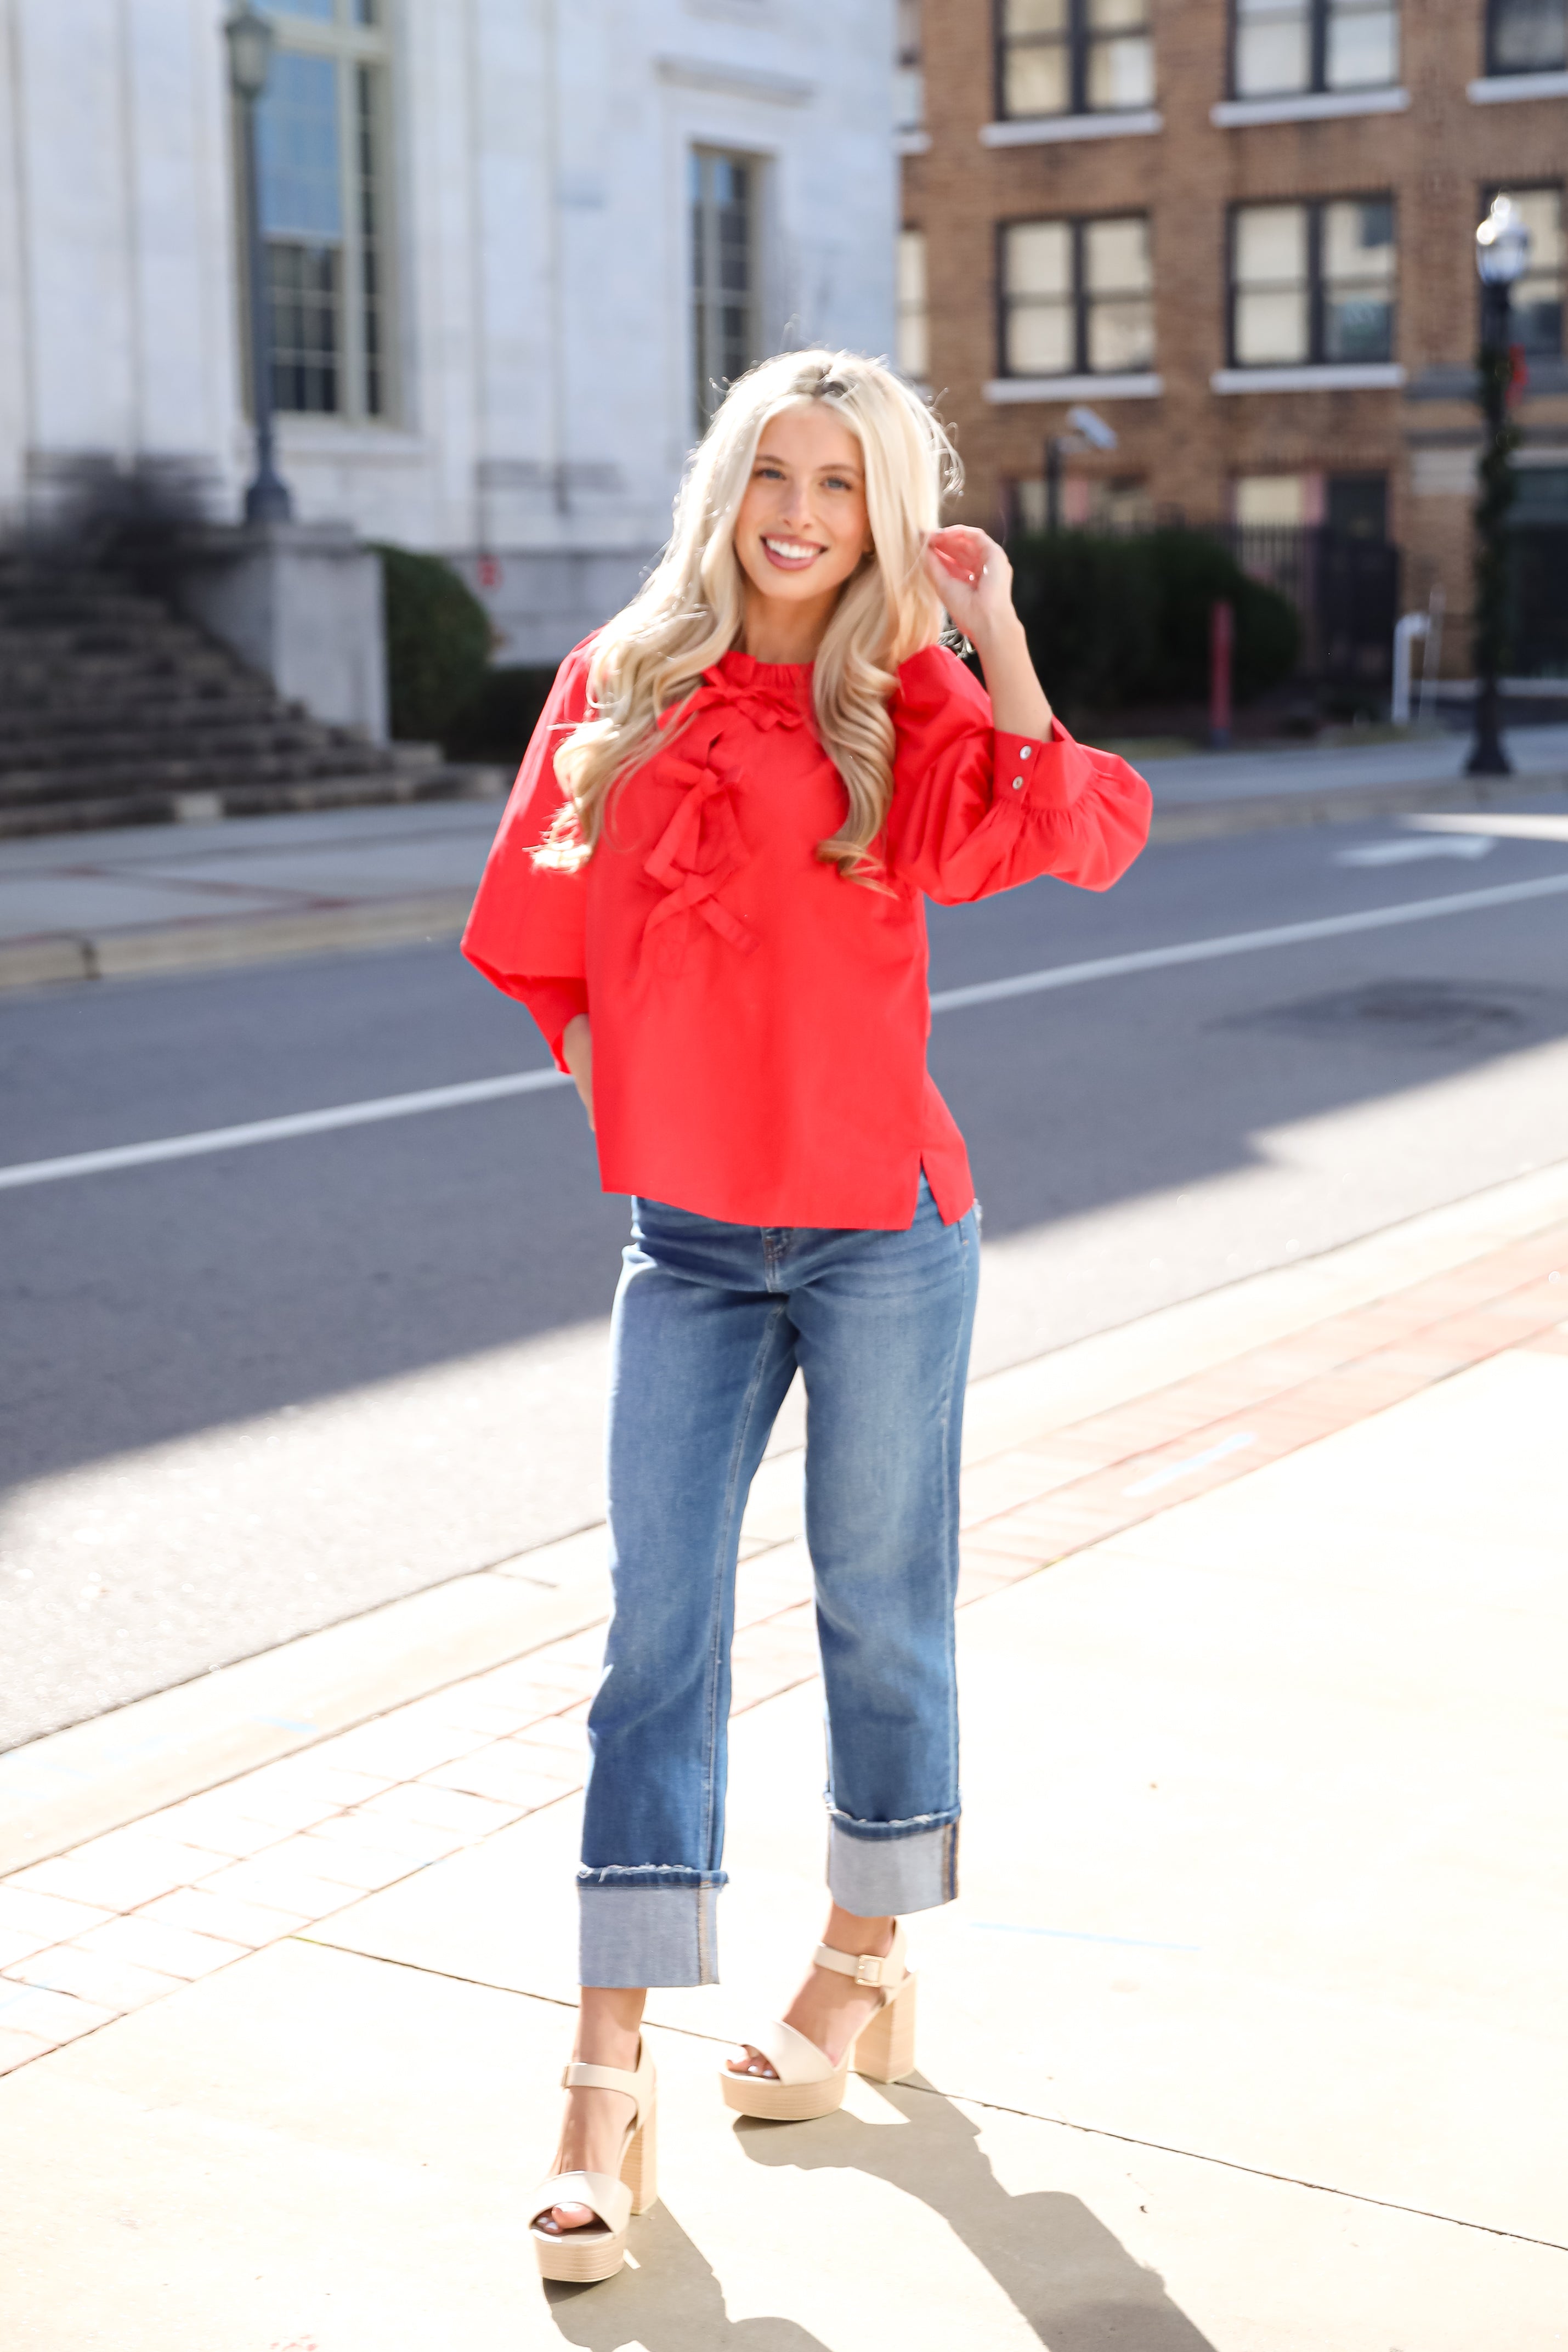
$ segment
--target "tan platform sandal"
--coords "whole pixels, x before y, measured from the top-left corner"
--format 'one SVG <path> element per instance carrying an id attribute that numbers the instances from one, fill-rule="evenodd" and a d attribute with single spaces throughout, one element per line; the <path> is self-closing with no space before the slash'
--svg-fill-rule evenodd
<path id="1" fill-rule="evenodd" d="M 563 2088 L 595 2087 L 623 2093 L 634 2101 L 634 2112 L 624 2139 L 618 2175 L 582 2170 L 551 2176 L 538 2186 L 529 2203 L 530 2231 L 543 2278 L 584 2284 L 612 2277 L 623 2265 L 629 2221 L 656 2202 L 656 2080 L 653 2061 L 642 2042 L 636 2072 L 573 2062 L 562 2073 Z M 538 2218 L 555 2205 L 583 2204 L 594 2212 L 598 2223 L 557 2233 L 539 2229 Z"/>
<path id="2" fill-rule="evenodd" d="M 816 2044 L 782 2021 L 774 2021 L 750 2042 L 774 2065 L 777 2080 L 722 2069 L 720 2078 L 727 2105 L 744 2115 L 780 2121 L 808 2120 L 831 2114 L 842 2104 L 850 2069 L 876 2082 L 897 2082 L 915 2068 L 915 1979 L 905 1964 L 905 1938 L 900 1923 L 886 1958 L 848 1955 L 821 1945 L 813 1955 L 815 1964 L 881 1990 L 881 2003 L 834 2067 Z"/>

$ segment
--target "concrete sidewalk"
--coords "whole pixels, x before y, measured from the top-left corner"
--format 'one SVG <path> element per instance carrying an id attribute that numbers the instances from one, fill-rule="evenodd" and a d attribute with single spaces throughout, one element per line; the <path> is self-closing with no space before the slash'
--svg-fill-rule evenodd
<path id="1" fill-rule="evenodd" d="M 604 1601 L 600 1530 L 511 1562 L 507 1623 L 444 1587 L 400 1648 L 387 1610 L 343 1629 L 325 1675 L 317 1637 L 0 1759 L 6 1855 L 40 1854 L 0 1882 L 0 2135 L 12 2188 L 0 2225 L 0 2315 L 8 2352 L 430 2352 L 573 2344 L 664 2352 L 1051 2346 L 1052 2352 L 1539 2352 L 1568 2343 L 1568 2049 L 1561 1727 L 1568 1541 L 1568 1165 L 976 1383 L 969 1401 L 962 1617 L 967 1812 L 962 1900 L 915 1923 L 924 1990 L 919 2076 L 891 2093 L 857 2083 L 845 2113 L 811 2126 L 737 2126 L 711 2080 L 727 2038 L 778 2006 L 821 1924 L 820 1701 L 793 1459 L 768 1465 L 747 1516 L 722 1988 L 653 1996 L 651 2030 L 663 2080 L 663 2203 L 633 2230 L 636 2266 L 600 2289 L 543 2292 L 533 2273 L 522 2202 L 549 2149 L 572 1979 L 570 1881 L 585 1715 Z"/>
<path id="2" fill-rule="evenodd" d="M 219 966 L 455 936 L 462 928 L 500 812 L 497 799 L 74 835 L 5 845 L 0 852 L 0 990 Z M 1468 741 L 1452 735 L 1350 749 L 1241 752 L 1149 761 L 1145 769 L 1155 797 L 1155 840 L 1181 841 L 1254 830 L 1490 804 L 1568 787 L 1568 727 L 1518 729 L 1510 739 L 1516 774 L 1481 782 L 1463 775 Z"/>

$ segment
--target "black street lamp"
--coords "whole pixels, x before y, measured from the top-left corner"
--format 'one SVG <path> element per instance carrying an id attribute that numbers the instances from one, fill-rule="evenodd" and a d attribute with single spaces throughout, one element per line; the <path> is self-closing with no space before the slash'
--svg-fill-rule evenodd
<path id="1" fill-rule="evenodd" d="M 291 493 L 276 470 L 272 378 L 271 326 L 261 228 L 256 112 L 268 82 L 275 37 L 271 27 L 249 0 L 242 0 L 224 25 L 228 47 L 231 87 L 239 104 L 250 315 L 250 336 L 256 471 L 245 497 L 246 521 L 266 524 L 292 519 Z"/>
<path id="2" fill-rule="evenodd" d="M 1511 288 L 1524 271 L 1530 256 L 1530 233 L 1511 198 L 1500 194 L 1476 232 L 1476 261 L 1482 286 L 1481 344 L 1478 364 L 1479 394 L 1487 432 L 1479 469 L 1479 488 L 1476 508 L 1474 663 L 1477 681 L 1473 743 L 1467 772 L 1474 775 L 1505 775 L 1512 770 L 1500 730 L 1500 677 L 1506 647 L 1509 579 L 1507 518 L 1517 490 L 1511 457 L 1520 436 L 1508 413 L 1513 378 L 1510 322 Z"/>

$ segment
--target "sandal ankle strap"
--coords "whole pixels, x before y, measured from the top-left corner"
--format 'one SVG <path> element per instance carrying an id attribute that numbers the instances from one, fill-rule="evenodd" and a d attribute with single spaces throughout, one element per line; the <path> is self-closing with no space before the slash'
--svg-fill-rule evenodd
<path id="1" fill-rule="evenodd" d="M 639 2096 L 639 2076 L 634 2072 L 572 2061 L 564 2068 L 561 2079 L 562 2088 L 595 2087 L 622 2093 L 636 2100 Z"/>
<path id="2" fill-rule="evenodd" d="M 902 1923 L 896 1925 L 892 1947 L 886 1956 L 847 1954 L 823 1945 L 816 1948 L 814 1964 L 853 1979 L 860 1985 L 873 1989 L 891 1988 L 900 1983 L 907 1973 L 904 1958 L 905 1941 Z"/>

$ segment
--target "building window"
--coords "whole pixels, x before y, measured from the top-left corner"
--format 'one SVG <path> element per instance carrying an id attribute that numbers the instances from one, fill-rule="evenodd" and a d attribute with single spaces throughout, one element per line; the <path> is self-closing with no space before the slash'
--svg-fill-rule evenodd
<path id="1" fill-rule="evenodd" d="M 1147 216 L 1135 215 L 1113 218 L 1012 223 L 1001 228 L 1001 373 L 1014 376 L 1143 372 L 1153 365 L 1154 334 L 1150 235 Z"/>
<path id="2" fill-rule="evenodd" d="M 998 0 L 998 106 L 1002 118 L 1025 118 L 1146 109 L 1154 98 L 1154 63 L 1148 0 Z"/>
<path id="3" fill-rule="evenodd" d="M 260 219 L 271 330 L 273 402 L 279 411 L 367 419 L 386 417 L 391 409 L 385 119 L 387 67 L 378 0 L 287 0 L 273 6 L 279 44 L 256 120 Z"/>
<path id="4" fill-rule="evenodd" d="M 895 128 L 904 131 L 921 129 L 925 121 L 925 89 L 922 40 L 922 0 L 897 0 L 895 69 Z"/>
<path id="5" fill-rule="evenodd" d="M 755 158 L 696 149 L 690 160 L 693 344 L 697 428 L 704 431 L 728 387 L 760 357 L 758 325 L 756 242 L 758 165 Z"/>
<path id="6" fill-rule="evenodd" d="M 1242 528 L 1300 529 L 1308 521 L 1314 479 L 1300 473 L 1273 473 L 1238 478 L 1232 485 L 1232 518 Z"/>
<path id="7" fill-rule="evenodd" d="M 1559 70 L 1568 65 L 1568 0 L 1490 0 L 1487 16 L 1487 72 L 1492 76 Z"/>
<path id="8" fill-rule="evenodd" d="M 1231 222 L 1231 364 L 1237 367 L 1382 362 L 1392 358 L 1394 343 L 1395 242 L 1393 204 L 1386 195 L 1237 207 Z"/>
<path id="9" fill-rule="evenodd" d="M 1521 345 L 1527 358 L 1558 358 L 1563 356 L 1563 320 L 1565 277 L 1568 250 L 1565 247 L 1563 188 L 1559 186 L 1486 190 L 1483 194 L 1482 218 L 1497 194 L 1508 194 L 1521 213 L 1531 236 L 1528 270 L 1511 289 L 1511 340 Z"/>
<path id="10" fill-rule="evenodd" d="M 899 372 L 913 382 L 924 383 L 929 375 L 929 353 L 926 233 L 921 228 L 904 228 L 899 233 L 896 268 L 897 329 L 896 357 Z"/>
<path id="11" fill-rule="evenodd" d="M 1242 98 L 1386 87 L 1396 81 L 1399 64 L 1399 14 L 1396 0 L 1235 0 L 1233 80 L 1235 94 Z"/>

